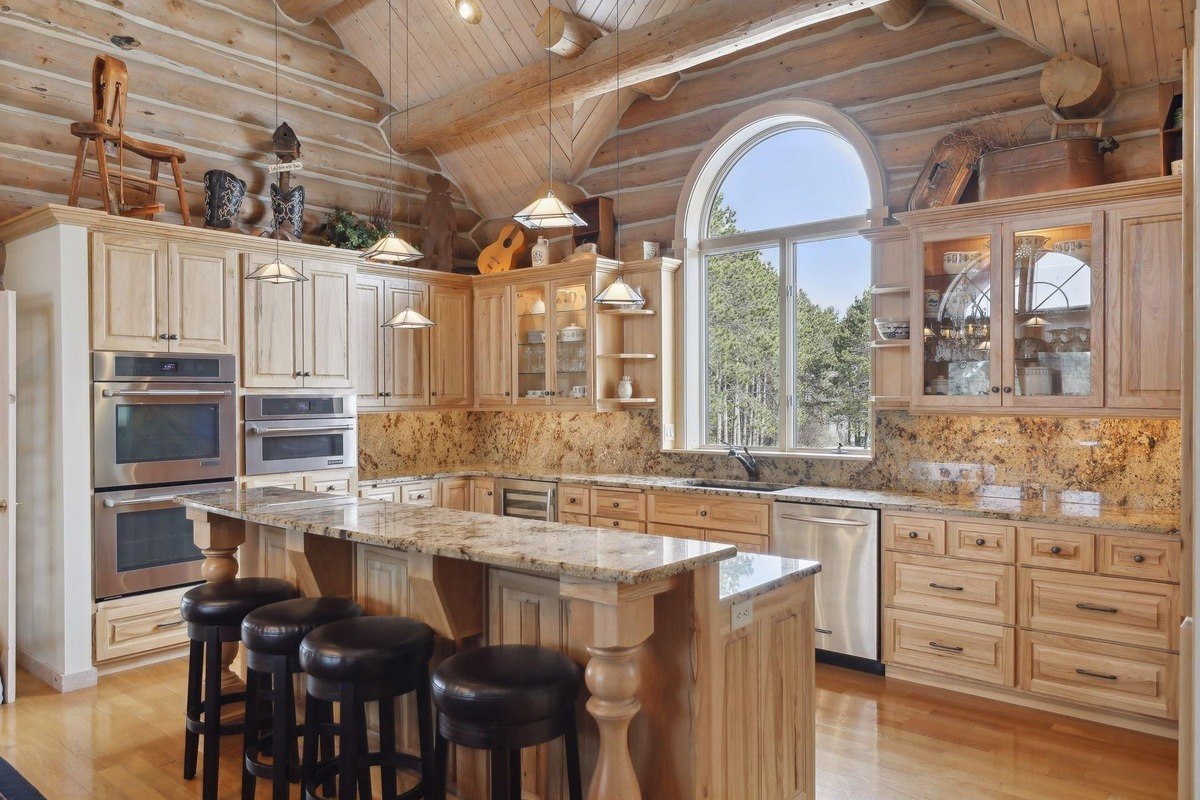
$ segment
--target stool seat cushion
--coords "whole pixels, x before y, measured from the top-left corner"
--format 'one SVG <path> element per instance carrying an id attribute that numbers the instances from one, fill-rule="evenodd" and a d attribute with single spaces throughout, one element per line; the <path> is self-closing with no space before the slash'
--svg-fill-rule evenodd
<path id="1" fill-rule="evenodd" d="M 373 616 L 332 622 L 315 629 L 305 637 L 300 647 L 300 665 L 304 672 L 316 678 L 338 682 L 361 683 L 385 680 L 412 674 L 416 668 L 426 666 L 433 653 L 434 633 L 430 627 L 418 621 L 401 617 Z"/>
<path id="2" fill-rule="evenodd" d="M 281 601 L 259 607 L 248 613 L 242 623 L 242 641 L 249 650 L 266 654 L 295 656 L 304 637 L 317 627 L 340 620 L 360 617 L 364 612 L 363 607 L 352 600 L 338 597 L 307 597 Z"/>
<path id="3" fill-rule="evenodd" d="M 459 653 L 443 661 L 434 672 L 432 679 L 433 700 L 442 713 L 456 721 L 504 726 L 514 726 L 558 717 L 572 707 L 579 691 L 582 669 L 566 655 L 546 648 L 529 645 L 495 645 Z"/>
<path id="4" fill-rule="evenodd" d="M 258 607 L 297 597 L 297 589 L 286 580 L 267 578 L 237 578 L 229 581 L 201 584 L 189 590 L 182 598 L 180 608 L 183 619 L 189 623 L 220 626 L 239 625 L 247 614 Z"/>

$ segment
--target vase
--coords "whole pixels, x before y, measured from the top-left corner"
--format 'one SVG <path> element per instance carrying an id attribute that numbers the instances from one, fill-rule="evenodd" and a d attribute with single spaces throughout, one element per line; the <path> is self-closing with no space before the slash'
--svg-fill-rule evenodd
<path id="1" fill-rule="evenodd" d="M 546 266 L 549 262 L 549 241 L 544 237 L 539 236 L 536 243 L 531 249 L 531 265 L 534 267 Z"/>
<path id="2" fill-rule="evenodd" d="M 627 400 L 633 397 L 633 388 L 631 380 L 629 376 L 625 376 L 618 382 L 617 389 L 618 397 L 623 400 Z"/>
<path id="3" fill-rule="evenodd" d="M 217 229 L 229 229 L 234 227 L 240 211 L 240 205 L 246 193 L 247 183 L 236 176 L 224 170 L 209 170 L 204 174 L 205 204 L 205 227 Z"/>

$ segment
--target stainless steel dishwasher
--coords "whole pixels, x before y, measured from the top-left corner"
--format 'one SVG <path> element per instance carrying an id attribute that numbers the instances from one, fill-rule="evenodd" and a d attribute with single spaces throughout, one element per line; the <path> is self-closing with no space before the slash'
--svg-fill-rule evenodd
<path id="1" fill-rule="evenodd" d="M 540 481 L 500 479 L 496 481 L 497 493 L 495 500 L 495 513 L 499 515 L 546 521 L 557 521 L 557 483 Z"/>
<path id="2" fill-rule="evenodd" d="M 780 556 L 821 561 L 822 569 L 815 579 L 815 609 L 816 645 L 820 660 L 881 673 L 879 633 L 879 512 L 872 509 L 817 505 L 776 499 L 773 513 L 772 552 Z"/>

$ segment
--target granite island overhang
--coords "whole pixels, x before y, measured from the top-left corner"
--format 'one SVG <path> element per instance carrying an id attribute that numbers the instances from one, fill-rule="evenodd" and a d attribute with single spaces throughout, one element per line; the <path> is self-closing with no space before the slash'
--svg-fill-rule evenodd
<path id="1" fill-rule="evenodd" d="M 363 565 L 373 553 L 402 560 L 404 569 L 391 573 L 406 583 L 405 601 L 389 611 L 423 620 L 447 641 L 440 655 L 486 643 L 536 643 L 561 649 L 586 665 L 586 716 L 580 716 L 584 767 L 591 775 L 589 798 L 678 800 L 812 797 L 814 793 L 813 640 L 813 577 L 821 567 L 815 562 L 736 552 L 735 547 L 692 540 L 266 487 L 181 495 L 205 561 L 202 574 L 209 581 L 233 579 L 239 572 L 238 551 L 258 526 L 284 531 L 289 569 L 304 595 L 358 596 L 369 591 Z M 563 796 L 559 748 L 550 746 L 527 756 L 528 786 L 546 800 Z M 464 753 L 456 767 L 457 795 L 467 800 L 485 797 L 484 761 Z"/>

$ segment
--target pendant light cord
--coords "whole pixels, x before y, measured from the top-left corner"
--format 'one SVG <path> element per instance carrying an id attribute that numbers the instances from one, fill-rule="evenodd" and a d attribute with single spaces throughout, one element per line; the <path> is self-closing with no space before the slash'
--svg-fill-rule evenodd
<path id="1" fill-rule="evenodd" d="M 274 11 L 274 67 L 275 101 L 274 107 L 275 115 L 275 132 L 279 127 L 279 8 L 278 3 L 273 3 Z M 274 234 L 276 242 L 277 255 L 276 262 L 281 261 L 281 247 L 278 227 L 276 223 Z"/>
<path id="2" fill-rule="evenodd" d="M 547 25 L 546 39 L 547 55 L 547 72 L 548 76 L 547 87 L 547 102 L 548 122 L 547 127 L 548 149 L 547 171 L 548 179 L 548 193 L 553 193 L 553 120 L 552 87 L 553 75 L 552 68 L 553 52 L 550 48 L 550 29 Z M 547 11 L 548 17 L 552 7 L 552 3 L 548 0 Z"/>
<path id="3" fill-rule="evenodd" d="M 620 252 L 621 238 L 620 227 L 617 221 L 621 196 L 621 129 L 622 103 L 620 94 L 621 88 L 621 50 L 620 46 L 621 14 L 621 2 L 617 0 L 617 19 L 614 34 L 616 75 L 615 113 L 616 121 L 615 134 L 616 138 L 615 147 L 616 169 L 616 188 L 613 211 L 615 234 L 614 258 L 618 260 L 618 279 L 621 275 Z"/>
<path id="4" fill-rule="evenodd" d="M 405 0 L 405 150 L 407 155 L 410 149 L 411 143 L 411 78 L 410 74 L 411 62 L 410 58 L 411 40 L 411 0 Z M 409 293 L 410 307 L 412 298 L 411 281 L 412 262 L 406 264 L 406 287 Z M 410 217 L 411 209 L 411 197 L 405 192 L 404 205 L 404 219 L 406 220 Z M 390 38 L 389 33 L 389 55 L 391 51 Z M 392 151 L 389 142 L 389 153 Z"/>

